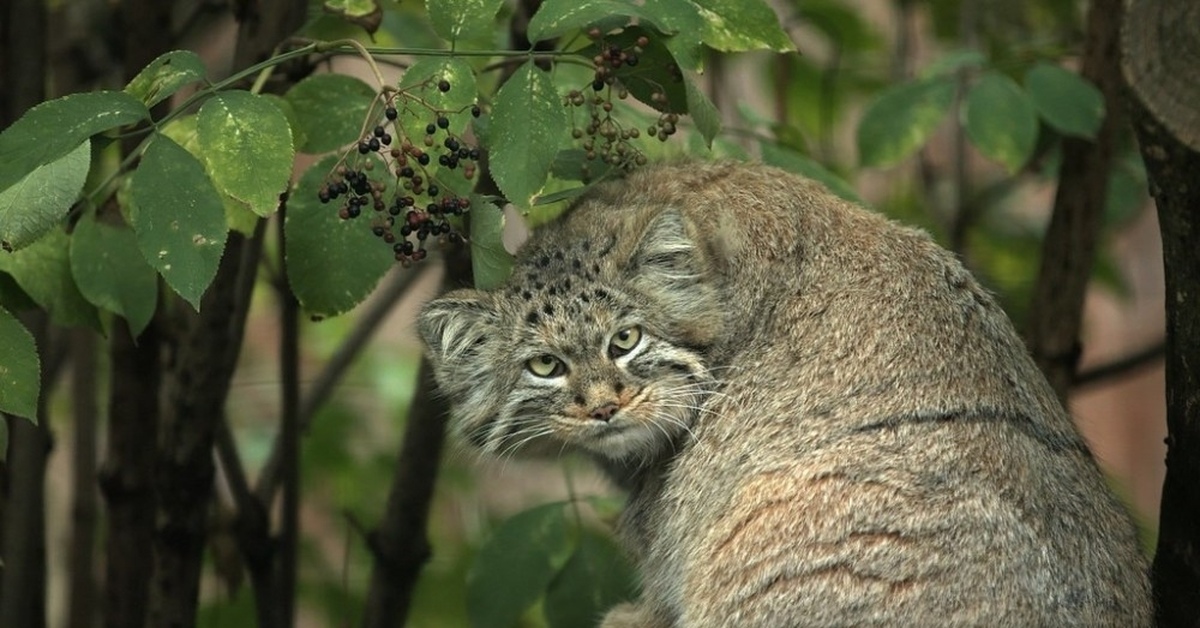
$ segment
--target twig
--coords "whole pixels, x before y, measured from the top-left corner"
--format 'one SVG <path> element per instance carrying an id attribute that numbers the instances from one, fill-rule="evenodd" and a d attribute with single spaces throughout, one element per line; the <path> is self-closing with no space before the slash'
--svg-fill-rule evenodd
<path id="1" fill-rule="evenodd" d="M 282 512 L 278 551 L 278 572 L 275 602 L 281 627 L 292 627 L 295 608 L 295 593 L 297 574 L 298 526 L 300 493 L 299 448 L 299 304 L 289 286 L 284 255 L 286 248 L 285 219 L 287 203 L 282 203 L 276 220 L 279 262 L 283 272 L 277 291 L 279 306 L 280 332 L 281 415 L 279 440 L 282 454 L 281 463 L 283 486 Z"/>
<path id="2" fill-rule="evenodd" d="M 1133 353 L 1075 374 L 1072 383 L 1074 390 L 1099 384 L 1114 378 L 1131 374 L 1136 371 L 1160 362 L 1165 355 L 1167 343 L 1164 339 Z"/>

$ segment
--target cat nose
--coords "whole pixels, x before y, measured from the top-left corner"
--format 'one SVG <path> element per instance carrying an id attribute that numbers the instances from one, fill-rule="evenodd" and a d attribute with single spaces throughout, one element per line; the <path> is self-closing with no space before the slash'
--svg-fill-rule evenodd
<path id="1" fill-rule="evenodd" d="M 607 422 L 618 411 L 619 407 L 616 403 L 608 402 L 591 410 L 589 413 L 589 417 L 594 420 L 603 421 Z"/>

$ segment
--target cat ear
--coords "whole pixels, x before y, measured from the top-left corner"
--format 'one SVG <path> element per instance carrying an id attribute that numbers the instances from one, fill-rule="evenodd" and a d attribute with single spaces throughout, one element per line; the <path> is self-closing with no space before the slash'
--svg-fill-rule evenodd
<path id="1" fill-rule="evenodd" d="M 457 379 L 453 372 L 464 366 L 464 361 L 476 354 L 479 347 L 493 331 L 497 316 L 488 294 L 474 290 L 466 289 L 451 292 L 428 303 L 422 310 L 418 318 L 418 330 L 440 379 L 445 375 Z"/>
<path id="2" fill-rule="evenodd" d="M 719 334 L 723 319 L 719 298 L 711 274 L 705 246 L 690 232 L 688 219 L 677 209 L 669 208 L 653 218 L 639 242 L 629 265 L 630 281 L 665 319 L 676 336 L 698 345 L 708 345 Z"/>
<path id="3" fill-rule="evenodd" d="M 654 217 L 642 236 L 632 260 L 631 271 L 640 276 L 655 276 L 660 280 L 690 283 L 699 279 L 704 269 L 697 245 L 688 232 L 687 222 L 681 212 L 673 208 L 669 208 Z"/>

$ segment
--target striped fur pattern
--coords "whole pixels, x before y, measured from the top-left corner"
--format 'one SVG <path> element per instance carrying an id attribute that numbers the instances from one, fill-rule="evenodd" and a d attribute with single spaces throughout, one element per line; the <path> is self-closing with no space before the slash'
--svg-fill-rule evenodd
<path id="1" fill-rule="evenodd" d="M 611 610 L 603 628 L 851 626 L 1146 626 L 1152 619 L 1146 568 L 1130 519 L 1108 489 L 1089 451 L 996 302 L 953 257 L 922 234 L 835 198 L 815 183 L 762 165 L 682 163 L 648 167 L 621 181 L 599 186 L 557 222 L 540 229 L 521 251 L 511 280 L 496 292 L 455 291 L 427 305 L 418 322 L 441 389 L 452 400 L 452 423 L 463 440 L 491 454 L 583 452 L 596 458 L 631 495 L 618 531 L 644 577 L 641 600 Z"/>

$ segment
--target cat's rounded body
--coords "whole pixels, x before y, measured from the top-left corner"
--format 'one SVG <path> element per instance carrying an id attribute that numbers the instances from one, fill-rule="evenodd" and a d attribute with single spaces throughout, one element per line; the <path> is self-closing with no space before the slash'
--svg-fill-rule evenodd
<path id="1" fill-rule="evenodd" d="M 764 166 L 686 163 L 650 167 L 592 191 L 556 223 L 540 228 L 522 250 L 510 282 L 495 292 L 457 291 L 429 304 L 419 321 L 442 388 L 452 399 L 455 426 L 468 441 L 492 453 L 569 447 L 592 454 L 631 494 L 619 531 L 644 577 L 642 599 L 610 612 L 603 625 L 664 627 L 893 625 L 1148 626 L 1152 610 L 1145 567 L 1130 520 L 1109 492 L 1084 443 L 998 305 L 952 256 L 926 236 L 833 197 L 815 183 Z"/>

